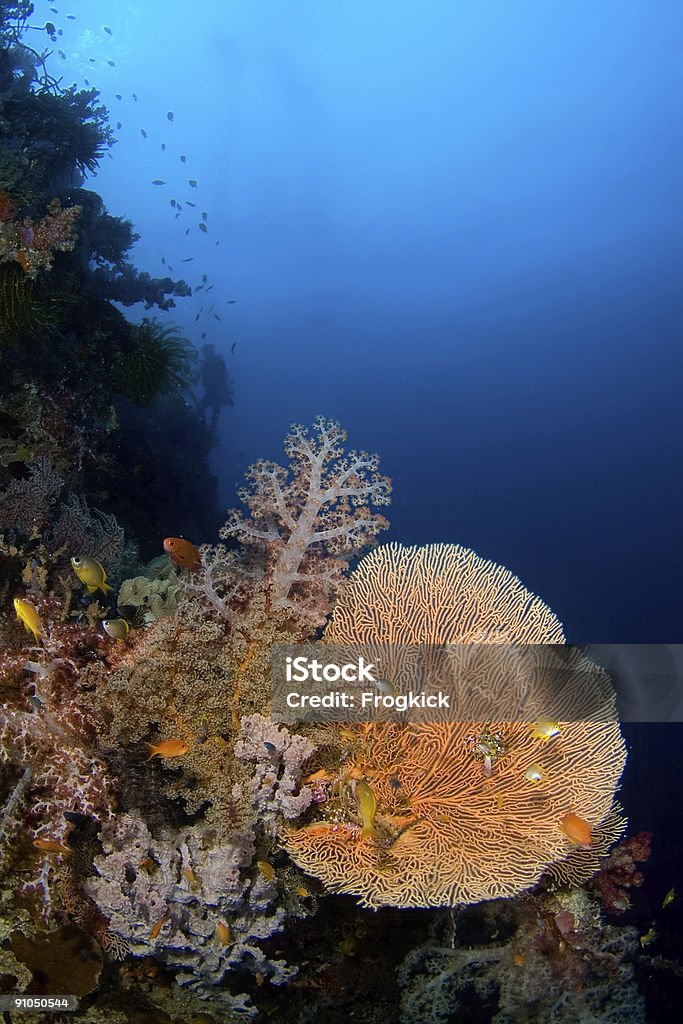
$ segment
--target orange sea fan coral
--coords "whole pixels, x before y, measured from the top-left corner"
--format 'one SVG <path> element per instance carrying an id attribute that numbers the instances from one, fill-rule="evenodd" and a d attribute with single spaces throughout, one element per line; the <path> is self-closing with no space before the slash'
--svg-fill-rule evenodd
<path id="1" fill-rule="evenodd" d="M 468 681 L 456 721 L 376 723 L 344 730 L 356 736 L 326 801 L 318 805 L 321 817 L 284 835 L 284 843 L 299 866 L 322 879 L 329 889 L 357 894 L 365 905 L 428 906 L 467 903 L 516 894 L 535 884 L 546 869 L 566 861 L 571 879 L 588 877 L 597 864 L 597 848 L 602 852 L 620 831 L 611 806 L 625 759 L 624 745 L 614 713 L 613 693 L 606 675 L 574 649 L 538 646 L 562 644 L 562 627 L 552 612 L 508 571 L 455 544 L 417 548 L 389 545 L 376 549 L 362 561 L 339 600 L 324 639 L 335 644 L 363 644 L 363 650 L 393 645 L 439 645 L 458 680 Z M 377 799 L 376 836 L 363 838 L 346 780 L 360 772 L 368 781 Z M 534 737 L 528 723 L 540 717 L 552 672 L 562 685 L 553 689 L 560 734 L 548 742 Z M 577 850 L 559 825 L 570 811 L 585 819 L 593 829 L 594 850 Z M 542 763 L 542 780 L 536 784 L 525 775 L 530 764 Z"/>

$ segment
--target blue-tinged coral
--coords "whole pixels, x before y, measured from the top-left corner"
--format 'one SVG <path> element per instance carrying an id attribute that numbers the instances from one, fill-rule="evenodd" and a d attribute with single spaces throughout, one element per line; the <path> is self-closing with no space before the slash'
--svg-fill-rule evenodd
<path id="1" fill-rule="evenodd" d="M 397 972 L 402 990 L 400 1024 L 441 1024 L 475 1018 L 482 1024 L 517 1024 L 520 1020 L 541 1021 L 545 1024 L 638 1024 L 645 1021 L 645 1005 L 636 983 L 634 961 L 638 951 L 637 930 L 604 924 L 598 906 L 583 889 L 573 889 L 555 894 L 538 895 L 523 901 L 494 901 L 460 915 L 427 942 L 410 951 Z"/>

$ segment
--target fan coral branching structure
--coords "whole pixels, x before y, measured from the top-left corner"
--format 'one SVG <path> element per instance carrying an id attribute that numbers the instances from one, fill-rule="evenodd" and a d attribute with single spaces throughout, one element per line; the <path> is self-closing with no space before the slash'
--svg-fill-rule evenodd
<path id="1" fill-rule="evenodd" d="M 362 561 L 340 598 L 324 638 L 336 644 L 364 644 L 363 651 L 388 643 L 443 645 L 464 696 L 454 721 L 372 723 L 346 730 L 356 736 L 316 820 L 286 834 L 284 842 L 296 862 L 333 890 L 354 893 L 368 906 L 455 905 L 514 895 L 533 885 L 547 868 L 555 865 L 555 874 L 578 882 L 590 876 L 621 826 L 612 810 L 614 792 L 625 762 L 625 748 L 615 716 L 612 690 L 603 672 L 568 647 L 564 661 L 542 645 L 562 640 L 561 626 L 552 612 L 508 571 L 455 544 L 408 548 L 393 544 L 376 549 Z M 560 732 L 550 743 L 534 737 L 528 723 L 542 718 L 548 673 L 558 660 L 565 683 L 554 696 Z M 366 778 L 378 802 L 373 836 L 360 829 L 355 801 L 346 796 L 350 779 Z M 561 827 L 565 814 L 577 814 L 593 827 L 592 849 L 576 848 Z M 504 709 L 521 708 L 515 721 L 499 720 L 501 699 Z M 527 778 L 527 768 L 540 762 L 542 779 L 538 783 Z M 577 699 L 589 711 L 582 721 L 576 715 Z M 477 641 L 473 648 L 447 647 Z"/>

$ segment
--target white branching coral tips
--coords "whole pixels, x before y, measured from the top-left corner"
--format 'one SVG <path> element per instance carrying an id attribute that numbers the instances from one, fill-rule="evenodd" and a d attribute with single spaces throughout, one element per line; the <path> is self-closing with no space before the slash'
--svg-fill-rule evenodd
<path id="1" fill-rule="evenodd" d="M 243 543 L 266 547 L 270 560 L 270 601 L 273 609 L 295 608 L 301 613 L 303 603 L 309 604 L 312 622 L 316 619 L 314 590 L 328 596 L 333 591 L 343 564 L 330 556 L 352 553 L 367 545 L 389 523 L 372 507 L 389 504 L 391 488 L 389 479 L 379 474 L 379 457 L 363 452 L 343 452 L 346 434 L 336 422 L 317 416 L 312 432 L 302 425 L 294 425 L 285 440 L 284 449 L 290 461 L 289 469 L 272 462 L 260 461 L 251 467 L 247 475 L 248 486 L 239 492 L 240 499 L 248 508 L 250 516 L 233 510 L 221 532 L 221 538 L 236 537 Z"/>

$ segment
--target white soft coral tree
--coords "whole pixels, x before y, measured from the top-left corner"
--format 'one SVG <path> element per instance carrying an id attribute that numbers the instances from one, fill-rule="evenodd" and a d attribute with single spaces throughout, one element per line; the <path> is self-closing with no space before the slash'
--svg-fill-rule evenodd
<path id="1" fill-rule="evenodd" d="M 290 612 L 314 627 L 323 623 L 341 581 L 346 559 L 366 546 L 389 522 L 372 507 L 389 504 L 391 490 L 390 479 L 379 474 L 379 457 L 362 451 L 344 452 L 346 433 L 338 423 L 317 416 L 312 431 L 301 425 L 294 425 L 285 439 L 284 448 L 289 460 L 289 468 L 261 459 L 247 473 L 247 486 L 237 494 L 248 510 L 248 514 L 233 509 L 221 533 L 222 539 L 235 538 L 244 545 L 255 546 L 267 557 L 263 578 L 268 605 L 275 612 Z"/>

